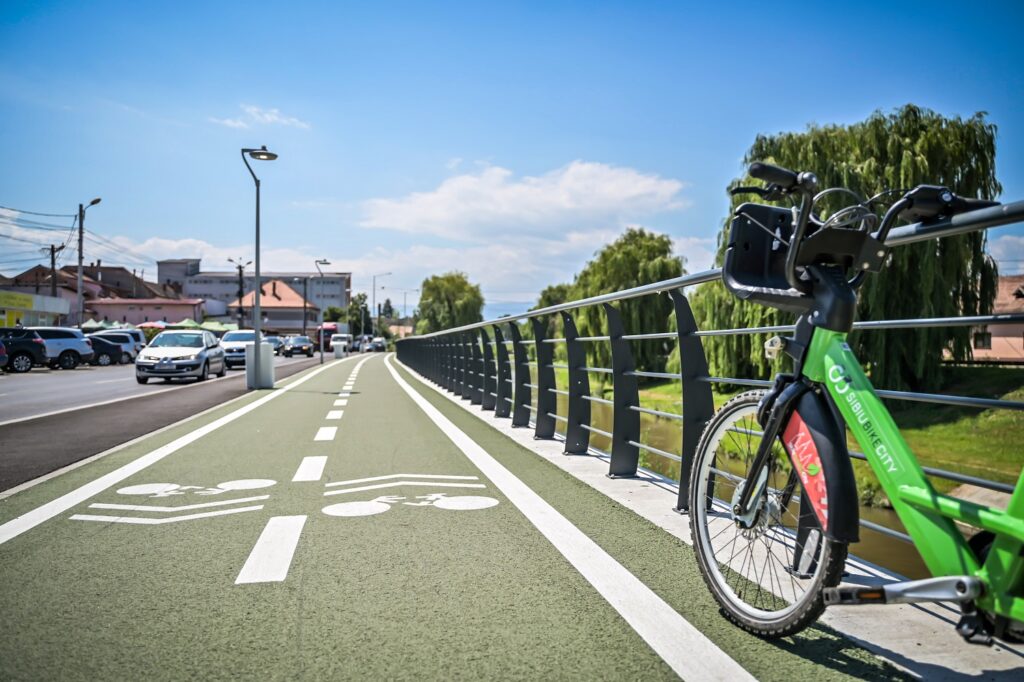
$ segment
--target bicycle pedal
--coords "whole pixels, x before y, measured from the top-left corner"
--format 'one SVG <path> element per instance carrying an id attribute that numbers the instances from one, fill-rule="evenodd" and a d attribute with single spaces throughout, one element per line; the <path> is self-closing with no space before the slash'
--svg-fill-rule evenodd
<path id="1" fill-rule="evenodd" d="M 840 586 L 841 587 L 824 588 L 823 593 L 825 606 L 832 606 L 876 604 L 887 604 L 885 590 L 879 587 L 870 588 L 866 587 Z"/>

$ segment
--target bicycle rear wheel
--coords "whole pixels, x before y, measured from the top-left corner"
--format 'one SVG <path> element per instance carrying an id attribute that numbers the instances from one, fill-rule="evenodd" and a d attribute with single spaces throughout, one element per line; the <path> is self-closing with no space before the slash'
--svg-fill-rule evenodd
<path id="1" fill-rule="evenodd" d="M 767 467 L 767 484 L 751 518 L 738 519 L 733 511 L 763 436 L 756 414 L 763 391 L 752 391 L 737 396 L 724 405 L 706 427 L 695 458 L 689 491 L 691 536 L 702 576 L 727 618 L 744 629 L 761 637 L 772 638 L 794 634 L 816 620 L 824 609 L 823 589 L 839 584 L 847 552 L 846 544 L 829 540 L 823 534 L 811 507 L 802 501 L 802 489 L 781 443 L 777 440 Z"/>

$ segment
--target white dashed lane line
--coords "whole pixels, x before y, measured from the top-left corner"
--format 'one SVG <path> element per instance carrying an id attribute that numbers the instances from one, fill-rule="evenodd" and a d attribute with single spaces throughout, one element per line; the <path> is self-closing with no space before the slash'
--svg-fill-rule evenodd
<path id="1" fill-rule="evenodd" d="M 320 427 L 314 439 L 316 441 L 333 441 L 337 433 L 338 427 L 330 426 L 323 427 Z"/>
<path id="2" fill-rule="evenodd" d="M 311 456 L 303 458 L 291 482 L 296 482 L 319 481 L 322 477 L 327 461 L 327 456 Z"/>
<path id="3" fill-rule="evenodd" d="M 343 414 L 343 410 L 332 410 L 327 413 L 325 420 L 340 420 Z"/>

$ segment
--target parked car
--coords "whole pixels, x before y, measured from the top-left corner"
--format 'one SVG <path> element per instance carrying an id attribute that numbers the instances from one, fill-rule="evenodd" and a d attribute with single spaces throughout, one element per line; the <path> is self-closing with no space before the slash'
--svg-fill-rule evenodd
<path id="1" fill-rule="evenodd" d="M 161 378 L 167 381 L 175 377 L 193 377 L 204 382 L 212 371 L 220 378 L 226 374 L 227 365 L 224 351 L 219 341 L 212 333 L 200 330 L 168 330 L 158 334 L 140 355 L 136 362 L 136 378 L 139 384 L 146 384 L 150 378 Z"/>
<path id="2" fill-rule="evenodd" d="M 91 340 L 100 339 L 119 345 L 122 351 L 119 357 L 118 362 L 126 364 L 134 361 L 141 349 L 137 349 L 137 343 L 134 337 L 128 334 L 107 333 L 105 334 L 91 334 L 87 337 Z"/>
<path id="3" fill-rule="evenodd" d="M 51 367 L 59 367 L 63 369 L 73 369 L 83 362 L 90 362 L 94 354 L 91 342 L 80 329 L 60 327 L 31 327 L 45 342 L 48 361 Z"/>
<path id="4" fill-rule="evenodd" d="M 306 336 L 296 336 L 287 340 L 282 349 L 282 354 L 286 357 L 290 357 L 294 354 L 305 354 L 310 358 L 314 354 L 312 341 Z"/>
<path id="5" fill-rule="evenodd" d="M 107 366 L 121 363 L 125 353 L 122 345 L 107 337 L 101 336 L 91 336 L 90 338 L 94 352 L 94 356 L 90 362 L 91 365 L 98 366 Z"/>
<path id="6" fill-rule="evenodd" d="M 121 328 L 123 329 L 118 329 L 102 330 L 89 336 L 104 335 L 115 335 L 113 334 L 127 335 L 133 340 L 134 344 L 132 351 L 132 357 L 135 358 L 147 344 L 145 333 L 140 329 Z"/>
<path id="7" fill-rule="evenodd" d="M 6 347 L 1 340 L 0 343 L 0 367 L 5 366 L 8 360 L 8 356 L 7 354 Z"/>
<path id="8" fill-rule="evenodd" d="M 237 330 L 225 333 L 221 339 L 221 345 L 225 354 L 225 361 L 228 368 L 232 368 L 245 365 L 246 353 L 246 347 L 252 345 L 255 341 L 255 330 Z"/>
<path id="9" fill-rule="evenodd" d="M 352 334 L 339 333 L 331 335 L 331 348 L 340 346 L 344 351 L 349 352 L 352 341 Z"/>
<path id="10" fill-rule="evenodd" d="M 281 337 L 277 336 L 267 336 L 263 338 L 265 342 L 271 344 L 274 350 L 275 355 L 280 354 L 281 349 L 284 345 L 284 341 Z"/>
<path id="11" fill-rule="evenodd" d="M 30 371 L 33 366 L 43 366 L 48 364 L 45 342 L 41 336 L 33 330 L 22 328 L 0 328 L 0 338 L 6 347 L 7 361 L 2 368 L 8 372 L 22 373 Z"/>

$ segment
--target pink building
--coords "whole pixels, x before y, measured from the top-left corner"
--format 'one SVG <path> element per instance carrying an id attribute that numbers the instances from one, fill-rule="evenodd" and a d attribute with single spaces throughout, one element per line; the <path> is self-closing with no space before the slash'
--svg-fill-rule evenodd
<path id="1" fill-rule="evenodd" d="M 973 360 L 993 363 L 1024 364 L 1024 322 L 1015 324 L 995 325 L 975 328 L 973 338 Z M 999 277 L 998 291 L 994 305 L 994 314 L 1024 314 L 1024 275 L 1012 275 Z"/>
<path id="2" fill-rule="evenodd" d="M 161 321 L 173 323 L 188 317 L 200 323 L 203 318 L 203 299 L 177 299 L 155 298 L 138 299 L 120 298 L 101 298 L 88 301 L 87 308 L 95 312 L 95 318 L 100 321 L 125 322 L 137 325 L 144 322 Z"/>

